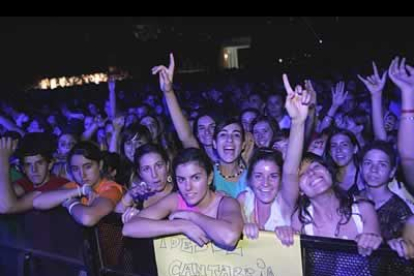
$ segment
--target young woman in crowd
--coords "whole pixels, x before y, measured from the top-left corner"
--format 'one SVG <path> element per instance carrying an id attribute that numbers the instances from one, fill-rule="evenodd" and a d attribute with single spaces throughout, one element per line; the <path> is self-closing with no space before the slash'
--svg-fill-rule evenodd
<path id="1" fill-rule="evenodd" d="M 283 165 L 282 154 L 275 150 L 262 148 L 256 150 L 251 160 L 247 175 L 249 185 L 246 190 L 238 195 L 238 199 L 242 208 L 245 223 L 243 232 L 249 238 L 254 239 L 258 237 L 259 230 L 274 231 L 280 226 L 290 226 L 291 222 L 291 217 L 293 213 L 299 193 L 297 173 L 303 148 L 304 141 L 305 123 L 308 113 L 308 107 L 310 100 L 310 95 L 299 86 L 293 91 L 291 88 L 286 76 L 284 76 L 284 81 L 287 93 L 286 102 L 286 108 L 291 120 L 291 129 L 286 158 Z"/>
<path id="2" fill-rule="evenodd" d="M 213 176 L 213 169 L 209 159 L 202 150 L 193 148 L 188 148 L 179 153 L 173 162 L 173 166 L 174 180 L 178 188 L 178 192 L 174 192 L 159 201 L 155 204 L 141 211 L 126 223 L 123 228 L 123 236 L 142 238 L 155 237 L 176 234 L 183 234 L 196 243 L 201 246 L 211 241 L 217 245 L 224 248 L 234 248 L 241 235 L 243 227 L 243 222 L 239 204 L 236 200 L 219 193 L 214 192 L 210 188 L 212 184 Z"/>
<path id="3" fill-rule="evenodd" d="M 143 209 L 153 205 L 163 198 L 170 194 L 173 190 L 173 186 L 169 159 L 165 150 L 158 145 L 152 144 L 147 144 L 140 147 L 136 150 L 134 166 L 136 168 L 137 176 L 140 182 L 133 182 L 130 188 L 117 206 L 116 211 L 120 213 L 124 213 L 123 220 L 126 221 L 136 213 Z"/>

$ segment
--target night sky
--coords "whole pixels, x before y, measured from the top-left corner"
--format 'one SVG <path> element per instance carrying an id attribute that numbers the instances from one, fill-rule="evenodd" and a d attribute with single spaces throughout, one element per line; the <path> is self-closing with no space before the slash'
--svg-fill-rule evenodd
<path id="1" fill-rule="evenodd" d="M 214 57 L 218 54 L 222 41 L 233 36 L 250 36 L 252 40 L 251 66 L 273 66 L 279 58 L 288 59 L 292 57 L 298 62 L 302 60 L 305 53 L 312 56 L 308 63 L 316 64 L 328 61 L 338 66 L 358 63 L 362 64 L 374 59 L 387 62 L 396 54 L 413 57 L 414 39 L 411 30 L 414 25 L 414 17 L 397 18 L 393 17 L 330 17 L 142 17 L 26 17 L 0 18 L 0 30 L 2 41 L 0 46 L 1 66 L 1 74 L 0 83 L 4 89 L 20 89 L 44 77 L 60 76 L 96 72 L 105 72 L 109 66 L 117 66 L 131 71 L 148 70 L 150 66 L 165 61 L 164 56 L 173 50 L 180 57 L 192 59 L 213 60 L 210 66 L 215 66 Z"/>

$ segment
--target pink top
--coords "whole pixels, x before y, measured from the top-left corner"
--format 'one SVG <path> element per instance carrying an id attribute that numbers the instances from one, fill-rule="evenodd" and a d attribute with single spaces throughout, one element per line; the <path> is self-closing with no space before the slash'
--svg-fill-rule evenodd
<path id="1" fill-rule="evenodd" d="M 199 208 L 195 206 L 193 207 L 188 205 L 180 193 L 177 193 L 178 197 L 177 211 L 190 211 L 203 214 L 217 219 L 217 215 L 220 203 L 224 195 L 220 193 L 215 193 L 215 197 L 208 207 L 207 207 L 205 211 L 201 212 Z"/>

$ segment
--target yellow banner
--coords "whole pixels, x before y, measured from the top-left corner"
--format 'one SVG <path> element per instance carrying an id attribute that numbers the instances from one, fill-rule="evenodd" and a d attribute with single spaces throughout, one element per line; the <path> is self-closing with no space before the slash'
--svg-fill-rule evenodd
<path id="1" fill-rule="evenodd" d="M 200 247 L 183 235 L 162 238 L 154 240 L 154 245 L 158 274 L 160 276 L 302 276 L 302 266 L 300 244 L 300 240 L 299 236 L 295 236 L 294 246 L 288 247 L 283 246 L 272 232 L 260 232 L 258 240 L 240 240 L 236 248 L 232 251 L 226 251 L 210 243 L 202 247 Z"/>

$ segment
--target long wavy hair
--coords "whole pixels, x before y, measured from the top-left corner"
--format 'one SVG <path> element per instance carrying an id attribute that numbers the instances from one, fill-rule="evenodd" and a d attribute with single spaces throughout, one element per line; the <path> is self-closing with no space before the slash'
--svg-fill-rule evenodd
<path id="1" fill-rule="evenodd" d="M 335 196 L 339 201 L 339 207 L 336 212 L 341 215 L 341 219 L 339 223 L 340 226 L 348 223 L 351 218 L 352 214 L 352 204 L 354 203 L 354 199 L 349 195 L 341 188 L 336 183 L 336 170 L 335 165 L 331 163 L 324 160 L 319 156 L 312 153 L 305 153 L 301 163 L 300 170 L 300 174 L 304 172 L 310 164 L 315 163 L 315 162 L 323 166 L 328 170 L 331 175 L 333 183 L 332 184 L 332 190 Z M 298 200 L 296 208 L 298 212 L 299 221 L 302 223 L 302 232 L 305 225 L 314 223 L 314 219 L 308 210 L 308 208 L 311 204 L 310 200 L 305 194 L 301 194 Z"/>

